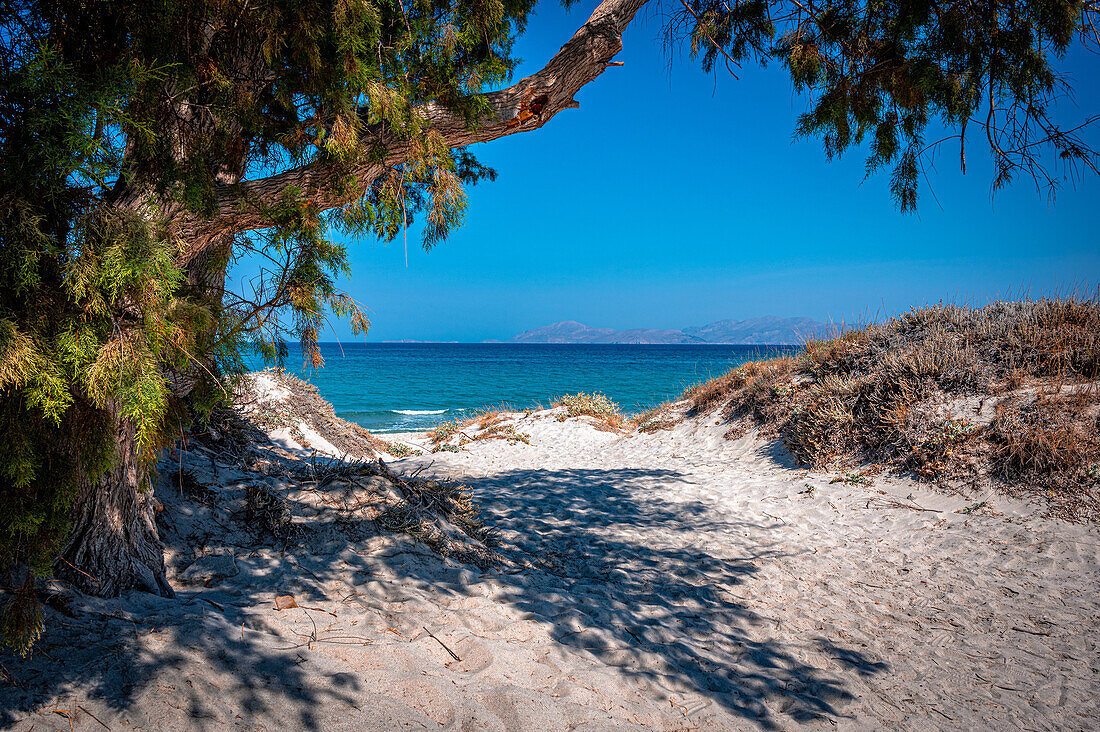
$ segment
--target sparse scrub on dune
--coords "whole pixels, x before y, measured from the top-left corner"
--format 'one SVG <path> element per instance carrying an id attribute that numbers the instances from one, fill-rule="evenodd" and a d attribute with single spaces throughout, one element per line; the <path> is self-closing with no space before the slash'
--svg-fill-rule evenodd
<path id="1" fill-rule="evenodd" d="M 531 444 L 529 435 L 516 429 L 515 425 L 495 423 L 489 427 L 477 433 L 472 437 L 472 441 L 477 441 L 501 439 L 511 442 L 521 442 L 527 444 Z"/>
<path id="2" fill-rule="evenodd" d="M 466 423 L 475 425 L 478 430 L 489 430 L 503 422 L 507 419 L 505 413 L 497 409 L 488 409 L 476 415 Z"/>
<path id="3" fill-rule="evenodd" d="M 1004 477 L 1032 479 L 1054 490 L 1067 481 L 1079 483 L 1097 479 L 1097 467 L 1100 463 L 1100 403 L 1094 386 L 1081 389 L 1070 389 L 1067 393 L 1045 394 L 1012 397 L 997 406 L 996 415 L 989 428 L 996 449 L 994 455 L 995 465 Z"/>
<path id="4" fill-rule="evenodd" d="M 458 420 L 451 420 L 441 423 L 426 433 L 428 438 L 434 447 L 439 447 L 462 429 L 464 423 Z"/>
<path id="5" fill-rule="evenodd" d="M 638 432 L 649 434 L 674 428 L 680 421 L 675 414 L 670 412 L 671 402 L 665 402 L 655 407 L 630 417 L 629 422 Z"/>
<path id="6" fill-rule="evenodd" d="M 566 412 L 558 417 L 561 422 L 569 418 L 585 416 L 591 417 L 596 421 L 596 425 L 610 431 L 618 431 L 624 426 L 626 419 L 618 404 L 601 393 L 581 393 L 566 395 L 553 402 L 552 406 L 565 408 Z"/>
<path id="7" fill-rule="evenodd" d="M 500 439 L 510 442 L 522 442 L 530 445 L 530 435 L 517 430 L 513 424 L 508 424 L 509 414 L 499 409 L 488 409 L 465 419 L 448 421 L 440 424 L 426 434 L 436 451 L 452 448 L 456 449 L 471 442 Z M 458 445 L 448 444 L 457 434 Z"/>
<path id="8" fill-rule="evenodd" d="M 405 444 L 396 442 L 388 442 L 382 441 L 385 447 L 382 451 L 398 459 L 406 457 L 423 455 L 422 451 Z"/>
<path id="9" fill-rule="evenodd" d="M 1059 500 L 1097 502 L 1094 492 L 1100 478 L 1098 438 L 1100 402 L 1096 382 L 1100 375 L 1100 305 L 1095 300 L 1045 300 L 995 304 L 978 309 L 947 305 L 916 309 L 888 321 L 828 339 L 808 342 L 798 357 L 751 362 L 685 392 L 692 415 L 719 412 L 732 423 L 727 436 L 736 437 L 755 426 L 766 435 L 778 436 L 798 459 L 814 467 L 877 460 L 942 484 L 987 478 L 1051 489 Z"/>

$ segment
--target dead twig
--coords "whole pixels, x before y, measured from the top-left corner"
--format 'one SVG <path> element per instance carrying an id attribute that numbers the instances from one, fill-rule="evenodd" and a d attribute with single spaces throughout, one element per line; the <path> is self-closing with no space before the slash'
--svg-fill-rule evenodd
<path id="1" fill-rule="evenodd" d="M 1043 636 L 1048 637 L 1052 635 L 1051 633 L 1047 632 L 1035 631 L 1014 626 L 1011 629 L 1014 631 L 1025 633 L 1038 636 Z"/>
<path id="2" fill-rule="evenodd" d="M 72 722 L 70 714 L 70 710 L 66 709 L 54 709 L 53 712 L 61 716 L 65 717 L 68 722 L 70 728 L 70 732 L 75 732 Z"/>
<path id="3" fill-rule="evenodd" d="M 425 632 L 432 638 L 437 641 L 450 656 L 456 661 L 461 662 L 461 658 L 429 630 L 425 626 L 424 628 Z"/>
<path id="4" fill-rule="evenodd" d="M 871 508 L 873 503 L 875 508 L 903 508 L 917 511 L 928 512 L 943 513 L 943 511 L 935 509 L 922 507 L 913 503 L 908 503 L 896 500 L 881 499 L 877 500 L 872 498 L 867 501 L 865 508 Z"/>
<path id="5" fill-rule="evenodd" d="M 79 704 L 77 708 L 81 710 L 106 729 L 110 730 L 110 727 L 104 723 L 88 710 Z"/>

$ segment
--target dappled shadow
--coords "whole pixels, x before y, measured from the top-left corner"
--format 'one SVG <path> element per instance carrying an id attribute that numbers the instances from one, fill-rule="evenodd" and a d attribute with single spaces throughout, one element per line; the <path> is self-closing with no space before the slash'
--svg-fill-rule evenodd
<path id="1" fill-rule="evenodd" d="M 47 609 L 47 633 L 27 659 L 2 657 L 6 683 L 0 683 L 0 728 L 6 729 L 23 719 L 33 725 L 36 711 L 56 725 L 64 726 L 66 717 L 79 729 L 90 729 L 105 721 L 103 707 L 114 713 L 113 719 L 137 728 L 221 729 L 236 719 L 272 718 L 284 721 L 290 728 L 321 729 L 327 725 L 314 714 L 327 701 L 357 707 L 366 692 L 361 681 L 349 673 L 312 664 L 305 666 L 304 643 L 294 643 L 244 627 L 245 617 L 236 607 L 182 592 L 173 600 L 135 592 L 113 600 L 86 599 L 73 602 L 73 616 Z M 165 718 L 164 705 L 176 711 L 174 725 Z"/>
<path id="2" fill-rule="evenodd" d="M 803 662 L 769 634 L 776 622 L 736 596 L 739 585 L 756 582 L 760 562 L 786 557 L 780 547 L 757 541 L 750 552 L 730 557 L 708 546 L 728 546 L 727 535 L 768 532 L 769 526 L 722 517 L 698 499 L 670 503 L 655 497 L 657 486 L 687 485 L 688 478 L 675 470 L 625 469 L 511 470 L 470 482 L 476 496 L 511 546 L 503 550 L 513 561 L 529 563 L 530 571 L 495 578 L 506 587 L 500 598 L 553 626 L 551 634 L 558 642 L 603 661 L 668 692 L 691 691 L 767 728 L 781 723 L 772 710 L 781 708 L 785 719 L 799 721 L 843 714 L 839 707 L 853 698 L 839 676 Z M 825 652 L 867 676 L 887 669 L 854 650 L 830 644 Z"/>
<path id="3" fill-rule="evenodd" d="M 236 497 L 247 474 L 215 468 L 216 494 L 199 503 L 172 486 L 158 489 L 165 505 L 161 523 L 170 565 L 190 578 L 173 601 L 133 592 L 117 600 L 80 600 L 76 618 L 50 611 L 48 634 L 30 660 L 2 659 L 13 683 L 0 683 L 0 724 L 7 726 L 57 706 L 78 717 L 88 710 L 65 699 L 91 699 L 110 713 L 104 721 L 159 728 L 166 703 L 184 726 L 203 729 L 239 721 L 278 720 L 293 728 L 320 729 L 353 719 L 377 723 L 386 703 L 359 676 L 315 651 L 327 639 L 318 624 L 373 613 L 393 619 L 389 643 L 416 641 L 423 617 L 404 604 L 412 587 L 440 598 L 472 596 L 478 583 L 495 583 L 494 601 L 510 605 L 550 628 L 550 636 L 572 653 L 592 657 L 634 679 L 663 700 L 695 695 L 703 704 L 683 711 L 691 716 L 711 704 L 764 727 L 838 716 L 852 696 L 841 676 L 807 664 L 770 635 L 775 622 L 739 595 L 751 583 L 758 583 L 761 562 L 782 560 L 785 552 L 765 541 L 770 526 L 728 517 L 697 499 L 670 501 L 654 497 L 689 480 L 677 471 L 646 469 L 511 470 L 470 482 L 472 491 L 503 536 L 506 565 L 475 573 L 426 554 L 426 550 L 365 550 L 362 542 L 378 534 L 372 521 L 352 525 L 315 517 L 308 535 L 282 546 L 245 522 Z M 300 604 L 325 605 L 324 612 L 300 612 L 302 632 L 265 626 L 274 594 L 293 594 Z M 820 652 L 861 675 L 881 674 L 887 667 L 855 651 L 818 640 Z M 329 642 L 368 646 L 376 642 L 362 623 L 351 637 L 346 626 L 329 632 Z M 418 713 L 393 701 L 389 720 L 406 719 Z M 184 456 L 195 465 L 214 460 L 198 453 Z M 754 537 L 735 544 L 724 539 L 732 535 Z"/>

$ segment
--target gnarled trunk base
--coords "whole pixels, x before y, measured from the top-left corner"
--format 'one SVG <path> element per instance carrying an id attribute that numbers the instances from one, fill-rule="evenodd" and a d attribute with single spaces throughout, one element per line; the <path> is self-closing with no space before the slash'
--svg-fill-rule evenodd
<path id="1" fill-rule="evenodd" d="M 86 481 L 73 508 L 71 529 L 67 545 L 55 567 L 56 574 L 83 592 L 96 596 L 113 597 L 126 590 L 137 589 L 168 597 L 174 594 L 166 579 L 162 545 L 155 521 L 155 500 L 148 480 L 150 468 L 142 464 L 132 425 L 120 421 L 117 463 L 114 467 L 94 480 Z"/>

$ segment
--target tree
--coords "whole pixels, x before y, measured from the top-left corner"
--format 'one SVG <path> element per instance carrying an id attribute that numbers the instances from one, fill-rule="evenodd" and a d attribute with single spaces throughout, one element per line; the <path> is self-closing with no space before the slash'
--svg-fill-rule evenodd
<path id="1" fill-rule="evenodd" d="M 41 629 L 34 581 L 53 573 L 86 592 L 109 596 L 134 587 L 169 596 L 149 480 L 157 456 L 199 414 L 222 397 L 248 345 L 275 359 L 285 354 L 285 336 L 296 335 L 318 364 L 317 337 L 328 313 L 368 327 L 359 307 L 334 284 L 348 264 L 332 230 L 393 239 L 418 214 L 426 218 L 424 246 L 441 241 L 464 214 L 464 186 L 492 176 L 464 147 L 539 127 L 575 104 L 574 95 L 614 63 L 625 29 L 647 0 L 605 0 L 542 70 L 497 91 L 513 70 L 512 42 L 523 29 L 534 0 L 58 0 L 0 0 L 0 419 L 7 439 L 0 445 L 0 563 L 10 595 L 3 618 L 6 641 L 25 652 Z M 1023 171 L 1052 186 L 1061 178 L 1050 163 L 1095 170 L 1095 156 L 1078 134 L 1055 126 L 1046 110 L 1064 86 L 1052 65 L 1074 41 L 1096 47 L 1096 3 L 1077 0 L 918 0 L 906 3 L 850 0 L 683 0 L 665 13 L 670 41 L 686 40 L 705 68 L 776 59 L 815 100 L 797 130 L 822 137 L 829 156 L 868 140 L 868 171 L 893 166 L 892 187 L 902 211 L 915 207 L 927 124 L 937 116 L 955 132 L 964 161 L 967 126 L 982 129 L 997 167 L 997 186 Z M 235 256 L 263 256 L 269 264 L 247 293 L 226 291 L 226 271 Z"/>

